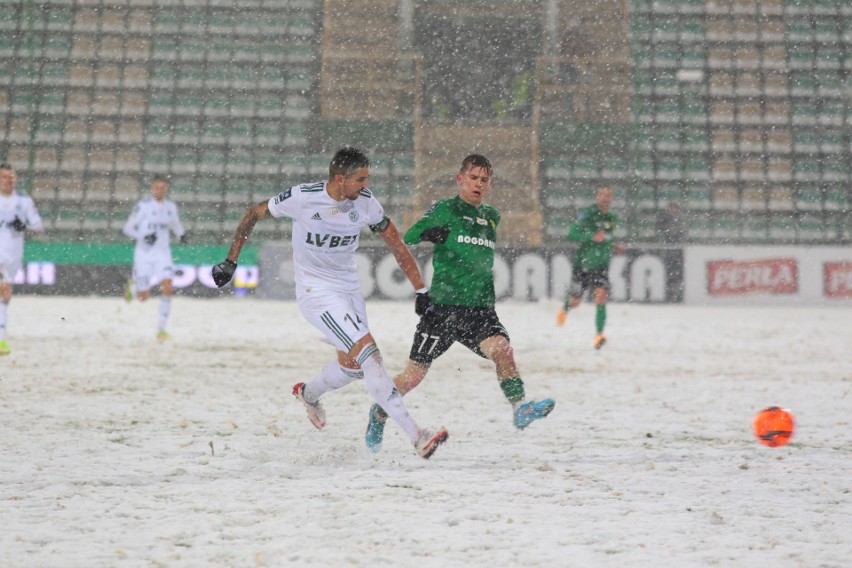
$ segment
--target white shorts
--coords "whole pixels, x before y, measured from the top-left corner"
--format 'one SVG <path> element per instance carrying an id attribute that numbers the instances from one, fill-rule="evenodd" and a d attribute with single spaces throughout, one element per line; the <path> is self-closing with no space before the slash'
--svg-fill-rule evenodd
<path id="1" fill-rule="evenodd" d="M 0 258 L 0 284 L 13 284 L 15 278 L 22 267 L 22 261 L 11 261 Z"/>
<path id="2" fill-rule="evenodd" d="M 297 288 L 297 303 L 300 311 L 305 319 L 324 334 L 327 339 L 332 342 L 339 351 L 348 353 L 357 342 L 370 333 L 366 312 L 365 302 L 360 291 L 354 292 L 346 292 Z"/>
<path id="3" fill-rule="evenodd" d="M 159 257 L 161 258 L 152 258 L 135 262 L 133 268 L 133 279 L 136 285 L 137 291 L 146 291 L 164 280 L 173 278 L 174 270 L 171 258 Z"/>

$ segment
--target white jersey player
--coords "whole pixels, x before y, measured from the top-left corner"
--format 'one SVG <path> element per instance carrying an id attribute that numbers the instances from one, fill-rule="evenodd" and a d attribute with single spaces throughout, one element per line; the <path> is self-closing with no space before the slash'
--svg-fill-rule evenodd
<path id="1" fill-rule="evenodd" d="M 418 294 L 418 302 L 429 297 L 415 260 L 401 238 L 395 226 L 385 215 L 382 207 L 367 187 L 370 161 L 356 148 L 346 147 L 336 153 L 330 164 L 329 181 L 297 185 L 247 210 L 238 226 L 226 260 L 213 267 L 212 276 L 218 286 L 224 286 L 233 276 L 241 250 L 256 223 L 267 217 L 290 217 L 293 221 L 292 235 L 298 308 L 306 320 L 322 332 L 338 351 L 337 358 L 332 361 L 309 383 L 296 383 L 292 392 L 305 406 L 310 422 L 320 430 L 325 426 L 325 412 L 319 400 L 323 394 L 363 377 L 371 396 L 408 435 L 420 456 L 427 458 L 449 437 L 445 429 L 432 432 L 420 429 L 412 418 L 384 367 L 381 356 L 369 329 L 364 299 L 360 291 L 355 258 L 362 228 L 367 227 L 381 236 Z"/>
<path id="2" fill-rule="evenodd" d="M 123 233 L 135 241 L 133 268 L 133 275 L 125 289 L 125 299 L 129 302 L 136 296 L 143 302 L 150 297 L 152 287 L 159 285 L 161 292 L 157 339 L 163 341 L 169 338 L 166 328 L 173 291 L 172 281 L 174 269 L 169 236 L 173 234 L 185 244 L 186 234 L 180 220 L 176 203 L 166 198 L 169 187 L 168 179 L 159 175 L 154 177 L 151 188 L 151 196 L 137 203 L 123 229 Z"/>
<path id="3" fill-rule="evenodd" d="M 11 351 L 5 339 L 6 334 L 7 312 L 12 295 L 14 279 L 23 265 L 24 242 L 24 234 L 27 229 L 38 233 L 44 230 L 43 223 L 31 197 L 14 192 L 17 180 L 16 172 L 10 165 L 3 163 L 0 167 L 0 355 L 8 355 Z"/>

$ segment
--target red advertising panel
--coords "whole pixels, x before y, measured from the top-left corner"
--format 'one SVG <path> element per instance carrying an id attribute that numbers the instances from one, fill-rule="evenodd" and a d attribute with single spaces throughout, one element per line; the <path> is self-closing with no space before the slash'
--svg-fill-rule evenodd
<path id="1" fill-rule="evenodd" d="M 793 294 L 797 293 L 799 286 L 797 259 L 793 258 L 774 258 L 772 259 L 744 260 L 731 260 L 709 261 L 706 265 L 708 295 L 712 297 L 727 296 L 736 296 L 752 294 Z"/>
<path id="2" fill-rule="evenodd" d="M 823 266 L 824 282 L 824 293 L 827 298 L 852 298 L 852 262 L 825 262 Z"/>

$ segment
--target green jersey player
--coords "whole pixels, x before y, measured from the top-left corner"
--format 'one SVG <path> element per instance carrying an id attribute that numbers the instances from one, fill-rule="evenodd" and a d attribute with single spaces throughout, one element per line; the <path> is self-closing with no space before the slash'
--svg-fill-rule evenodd
<path id="1" fill-rule="evenodd" d="M 465 158 L 456 179 L 459 190 L 459 196 L 438 202 L 404 234 L 404 241 L 408 246 L 428 241 L 434 244 L 433 262 L 434 273 L 429 293 L 419 295 L 417 309 L 421 318 L 416 328 L 406 370 L 393 379 L 398 391 L 403 395 L 416 387 L 425 377 L 432 362 L 446 352 L 453 343 L 458 342 L 480 356 L 494 362 L 500 387 L 513 408 L 515 428 L 521 429 L 549 414 L 555 406 L 554 400 L 528 401 L 525 396 L 524 385 L 514 359 L 508 333 L 495 312 L 495 296 L 493 272 L 494 252 L 500 215 L 498 210 L 482 202 L 491 188 L 492 166 L 486 157 L 475 154 Z M 378 405 L 372 405 L 365 440 L 370 451 L 380 451 L 386 415 Z"/>
<path id="2" fill-rule="evenodd" d="M 593 344 L 595 349 L 599 349 L 607 342 L 603 332 L 606 319 L 606 304 L 610 287 L 608 272 L 612 252 L 623 253 L 623 247 L 614 240 L 614 232 L 618 223 L 617 215 L 609 210 L 614 195 L 611 188 L 602 185 L 597 191 L 595 204 L 581 210 L 576 220 L 569 227 L 568 240 L 580 243 L 572 264 L 572 281 L 565 301 L 557 316 L 557 324 L 561 326 L 565 322 L 569 310 L 579 305 L 586 290 L 592 288 L 596 307 L 596 334 Z"/>

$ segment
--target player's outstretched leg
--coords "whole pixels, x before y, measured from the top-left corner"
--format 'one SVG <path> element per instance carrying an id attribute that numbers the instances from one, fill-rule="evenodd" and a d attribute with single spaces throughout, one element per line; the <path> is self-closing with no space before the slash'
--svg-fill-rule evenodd
<path id="1" fill-rule="evenodd" d="M 426 459 L 430 458 L 437 449 L 439 445 L 443 444 L 448 438 L 448 431 L 443 427 L 434 433 L 425 430 L 421 431 L 420 437 L 415 446 L 416 451 L 422 458 Z"/>
<path id="2" fill-rule="evenodd" d="M 356 359 L 364 372 L 364 376 L 367 388 L 373 400 L 381 406 L 384 410 L 405 432 L 413 444 L 418 455 L 424 458 L 429 458 L 440 444 L 444 443 L 448 436 L 446 429 L 442 428 L 435 433 L 419 428 L 407 409 L 392 380 L 388 375 L 382 363 L 381 356 L 375 343 L 371 343 L 364 346 Z"/>
<path id="3" fill-rule="evenodd" d="M 530 425 L 534 421 L 545 418 L 551 413 L 555 406 L 555 400 L 547 398 L 541 401 L 530 401 L 519 405 L 514 412 L 514 424 L 517 429 L 523 429 Z"/>
<path id="4" fill-rule="evenodd" d="M 296 399 L 302 402 L 305 407 L 308 419 L 317 429 L 322 429 L 326 424 L 326 417 L 324 409 L 319 401 L 311 402 L 305 399 L 304 395 L 305 383 L 301 382 L 293 386 L 293 394 Z"/>
<path id="5" fill-rule="evenodd" d="M 367 447 L 371 452 L 376 453 L 380 452 L 383 439 L 384 430 L 388 415 L 384 411 L 378 404 L 373 404 L 370 409 L 368 425 L 365 434 L 365 442 Z"/>

